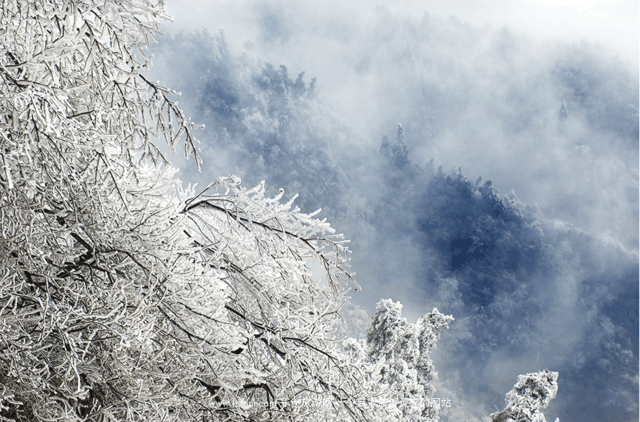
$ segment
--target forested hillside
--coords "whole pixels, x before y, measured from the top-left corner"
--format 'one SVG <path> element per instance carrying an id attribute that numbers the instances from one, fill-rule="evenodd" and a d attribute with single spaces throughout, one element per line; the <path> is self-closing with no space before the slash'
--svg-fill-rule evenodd
<path id="1" fill-rule="evenodd" d="M 638 412 L 636 404 L 638 347 L 637 170 L 637 81 L 613 55 L 590 44 L 541 46 L 506 30 L 495 33 L 428 16 L 421 21 L 403 21 L 381 10 L 379 22 L 340 45 L 344 50 L 360 44 L 361 52 L 350 58 L 327 58 L 346 71 L 345 79 L 362 78 L 362 114 L 377 112 L 380 118 L 367 121 L 368 126 L 339 113 L 323 92 L 323 81 L 314 78 L 314 69 L 291 69 L 283 64 L 263 62 L 256 51 L 283 49 L 293 38 L 270 38 L 267 29 L 251 50 L 231 52 L 222 34 L 196 33 L 165 36 L 154 50 L 157 74 L 171 82 L 187 97 L 186 108 L 215 131 L 204 133 L 204 152 L 217 166 L 251 181 L 265 180 L 289 194 L 303 193 L 302 207 L 310 211 L 319 206 L 352 241 L 354 269 L 365 290 L 352 298 L 371 312 L 377 297 L 394 297 L 417 315 L 435 305 L 457 318 L 435 355 L 442 387 L 468 408 L 467 418 L 489 403 L 498 407 L 515 374 L 547 367 L 560 372 L 560 395 L 550 408 L 563 418 L 586 420 L 613 417 L 631 421 Z M 190 63 L 188 79 L 172 68 L 172 63 Z M 195 181 L 202 177 L 186 171 L 184 178 Z M 300 37 L 310 36 L 298 27 Z M 527 55 L 533 47 L 539 56 Z"/>

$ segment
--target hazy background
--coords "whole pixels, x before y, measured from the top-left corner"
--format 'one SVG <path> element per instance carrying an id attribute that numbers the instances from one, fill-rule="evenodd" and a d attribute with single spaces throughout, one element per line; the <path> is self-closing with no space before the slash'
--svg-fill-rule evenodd
<path id="1" fill-rule="evenodd" d="M 403 303 L 406 316 L 412 321 L 435 306 L 457 318 L 440 342 L 433 360 L 440 375 L 435 396 L 452 398 L 452 407 L 441 413 L 443 421 L 478 420 L 503 407 L 504 394 L 512 388 L 518 374 L 546 369 L 560 371 L 559 396 L 545 413 L 548 419 L 638 421 L 638 1 L 391 1 L 175 1 L 166 6 L 177 22 L 164 26 L 166 33 L 152 49 L 155 56 L 151 76 L 184 94 L 179 103 L 195 121 L 207 124 L 200 136 L 205 165 L 201 173 L 175 155 L 183 181 L 205 183 L 230 173 L 239 174 L 248 186 L 265 179 L 272 192 L 283 186 L 288 196 L 299 192 L 298 204 L 307 212 L 322 207 L 325 216 L 352 241 L 353 269 L 365 291 L 353 294 L 353 301 L 371 314 L 378 299 L 390 297 Z"/>

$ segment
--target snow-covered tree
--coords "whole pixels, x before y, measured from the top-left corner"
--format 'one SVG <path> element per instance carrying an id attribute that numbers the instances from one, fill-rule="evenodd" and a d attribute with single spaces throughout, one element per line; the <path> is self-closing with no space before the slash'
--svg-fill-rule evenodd
<path id="1" fill-rule="evenodd" d="M 391 145 L 389 138 L 385 135 L 383 138 L 380 150 L 380 154 L 387 158 L 390 164 L 396 168 L 401 169 L 407 167 L 410 163 L 408 156 L 410 155 L 407 147 L 403 128 L 401 124 L 398 124 L 398 126 L 395 144 Z"/>
<path id="2" fill-rule="evenodd" d="M 367 356 L 369 360 L 380 365 L 381 381 L 390 386 L 390 397 L 402 413 L 404 420 L 429 422 L 438 420 L 438 406 L 433 405 L 430 399 L 435 390 L 430 383 L 437 375 L 429 355 L 434 350 L 441 331 L 447 329 L 454 317 L 442 315 L 435 307 L 430 313 L 421 317 L 416 324 L 409 323 L 401 314 L 402 304 L 388 299 L 379 302 L 367 335 Z"/>
<path id="3" fill-rule="evenodd" d="M 546 422 L 544 414 L 539 410 L 547 408 L 551 400 L 555 399 L 558 389 L 557 381 L 559 373 L 546 370 L 536 373 L 531 373 L 524 375 L 519 375 L 516 383 L 511 391 L 507 393 L 505 398 L 506 406 L 504 410 L 491 414 L 492 422 Z M 560 422 L 557 417 L 555 422 Z"/>
<path id="4" fill-rule="evenodd" d="M 333 327 L 349 284 L 355 285 L 346 269 L 349 251 L 327 223 L 302 213 L 276 198 L 265 198 L 263 185 L 247 192 L 234 177 L 220 179 L 199 194 L 181 187 L 154 141 L 163 136 L 172 148 L 183 138 L 187 156 L 194 155 L 199 165 L 192 125 L 170 98 L 172 92 L 140 74 L 149 62 L 142 50 L 158 31 L 158 22 L 166 18 L 162 2 L 135 0 L 8 0 L 1 5 L 0 100 L 0 222 L 2 230 L 0 254 L 0 417 L 6 420 L 386 420 L 387 410 L 372 399 L 383 391 L 374 375 L 365 372 L 334 347 Z M 307 263 L 316 259 L 325 274 L 321 280 L 314 279 Z"/>

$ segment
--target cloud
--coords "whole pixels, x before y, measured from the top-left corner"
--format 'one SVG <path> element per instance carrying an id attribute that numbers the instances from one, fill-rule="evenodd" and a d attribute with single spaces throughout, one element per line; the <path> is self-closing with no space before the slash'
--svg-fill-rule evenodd
<path id="1" fill-rule="evenodd" d="M 222 9 L 230 22 L 241 22 L 240 29 L 227 29 L 224 36 L 198 32 L 164 37 L 156 48 L 154 76 L 185 94 L 180 103 L 195 120 L 208 126 L 201 134 L 205 167 L 202 174 L 195 173 L 187 163 L 182 163 L 181 178 L 202 183 L 231 172 L 241 175 L 248 185 L 265 178 L 271 189 L 301 194 L 300 205 L 309 212 L 321 206 L 333 225 L 352 239 L 353 266 L 365 291 L 353 299 L 370 312 L 380 297 L 403 301 L 408 319 L 414 319 L 434 306 L 457 317 L 434 355 L 441 391 L 450 393 L 461 407 L 449 417 L 479 418 L 503 406 L 504 393 L 511 389 L 518 374 L 546 369 L 560 372 L 558 397 L 545 413 L 575 420 L 636 420 L 638 341 L 638 78 L 624 61 L 607 49 L 588 43 L 543 42 L 507 28 L 496 30 L 429 15 L 409 19 L 386 6 L 357 15 L 349 3 L 341 7 L 243 2 Z"/>

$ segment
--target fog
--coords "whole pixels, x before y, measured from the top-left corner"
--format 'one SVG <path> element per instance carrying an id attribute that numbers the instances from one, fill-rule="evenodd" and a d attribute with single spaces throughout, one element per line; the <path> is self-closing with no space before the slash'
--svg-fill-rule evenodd
<path id="1" fill-rule="evenodd" d="M 167 7 L 177 21 L 164 27 L 167 33 L 152 50 L 155 55 L 151 76 L 183 93 L 180 103 L 194 120 L 207 126 L 199 134 L 205 164 L 201 173 L 175 155 L 183 181 L 205 184 L 221 175 L 237 173 L 248 186 L 265 179 L 272 192 L 283 186 L 287 196 L 299 193 L 298 204 L 308 212 L 320 207 L 333 226 L 352 240 L 353 268 L 364 291 L 353 294 L 353 301 L 370 314 L 381 297 L 402 301 L 409 320 L 437 307 L 457 319 L 440 341 L 433 360 L 440 375 L 435 396 L 453 398 L 453 407 L 442 412 L 442 420 L 479 420 L 501 407 L 518 374 L 546 369 L 560 371 L 559 394 L 545 413 L 550 420 L 638 420 L 638 2 L 547 2 L 543 1 L 431 2 L 299 1 L 265 2 L 261 1 L 209 2 L 173 1 Z"/>

